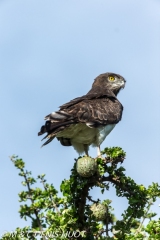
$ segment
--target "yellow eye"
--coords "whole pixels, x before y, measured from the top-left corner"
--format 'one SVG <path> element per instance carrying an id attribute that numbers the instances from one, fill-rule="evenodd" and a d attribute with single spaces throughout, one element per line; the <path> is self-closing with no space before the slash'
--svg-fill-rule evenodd
<path id="1" fill-rule="evenodd" d="M 113 76 L 109 76 L 109 80 L 111 81 L 114 81 L 115 79 L 115 77 Z"/>

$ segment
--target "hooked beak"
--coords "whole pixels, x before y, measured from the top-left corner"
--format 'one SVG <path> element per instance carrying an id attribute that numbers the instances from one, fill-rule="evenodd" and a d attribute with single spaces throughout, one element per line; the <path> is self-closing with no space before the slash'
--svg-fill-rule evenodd
<path id="1" fill-rule="evenodd" d="M 122 85 L 123 90 L 124 89 L 126 82 L 125 78 L 124 80 L 123 78 Z"/>

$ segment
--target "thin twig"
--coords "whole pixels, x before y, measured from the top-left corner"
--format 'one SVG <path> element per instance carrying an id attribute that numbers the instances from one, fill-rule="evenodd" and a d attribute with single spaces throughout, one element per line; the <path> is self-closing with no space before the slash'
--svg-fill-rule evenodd
<path id="1" fill-rule="evenodd" d="M 88 200 L 94 203 L 98 203 L 100 200 L 101 199 L 97 199 L 97 201 L 93 200 L 90 196 L 87 196 Z"/>
<path id="2" fill-rule="evenodd" d="M 153 202 L 151 200 L 148 204 L 148 208 L 147 206 L 146 212 L 143 217 L 142 220 L 142 221 L 139 226 L 135 233 L 136 236 L 141 230 L 144 222 L 146 218 L 146 216 L 148 213 Z"/>
<path id="3" fill-rule="evenodd" d="M 58 208 L 53 199 L 51 195 L 49 195 L 49 197 L 53 205 L 53 206 L 58 214 L 59 216 L 60 213 Z M 45 185 L 44 181 L 42 179 L 41 181 L 45 190 L 47 191 L 47 187 Z"/>
<path id="4" fill-rule="evenodd" d="M 108 208 L 107 206 L 106 219 L 106 237 L 110 236 L 109 235 L 108 230 L 109 232 L 108 227 Z"/>
<path id="5" fill-rule="evenodd" d="M 35 213 L 39 228 L 41 232 L 43 232 L 43 228 L 42 227 L 41 222 L 38 215 L 38 212 L 35 208 L 34 213 Z M 30 185 L 27 179 L 26 173 L 24 171 L 24 176 L 23 174 L 26 183 L 27 185 L 28 190 L 30 195 L 32 195 Z M 34 201 L 31 197 L 30 199 L 33 205 Z M 47 239 L 43 236 L 42 235 L 43 240 L 45 240 Z"/>

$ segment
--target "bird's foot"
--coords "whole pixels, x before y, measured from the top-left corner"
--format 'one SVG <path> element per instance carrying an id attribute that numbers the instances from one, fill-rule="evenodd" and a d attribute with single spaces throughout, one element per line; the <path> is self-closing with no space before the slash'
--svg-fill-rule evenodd
<path id="1" fill-rule="evenodd" d="M 105 160 L 104 156 L 103 158 L 102 155 L 101 154 L 97 156 L 96 159 L 101 158 L 103 160 Z"/>

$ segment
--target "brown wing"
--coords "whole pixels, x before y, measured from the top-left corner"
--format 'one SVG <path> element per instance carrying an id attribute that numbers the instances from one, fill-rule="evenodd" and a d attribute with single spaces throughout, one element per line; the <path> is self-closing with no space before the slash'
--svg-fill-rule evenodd
<path id="1" fill-rule="evenodd" d="M 66 111 L 69 115 L 73 117 L 74 121 L 84 123 L 91 127 L 96 127 L 101 125 L 112 124 L 118 123 L 120 121 L 122 114 L 123 107 L 120 102 L 116 99 L 112 98 L 98 98 L 100 99 L 85 100 L 67 108 L 68 109 L 63 109 L 63 111 Z"/>
<path id="2" fill-rule="evenodd" d="M 48 143 L 53 140 L 57 133 L 64 130 L 64 129 L 72 124 L 81 123 L 85 123 L 87 126 L 92 127 L 96 127 L 108 124 L 113 124 L 118 123 L 121 119 L 123 108 L 123 107 L 119 101 L 114 97 L 102 97 L 102 95 L 99 99 L 97 95 L 97 98 L 93 99 L 84 99 L 84 97 L 81 98 L 82 99 L 83 98 L 83 100 L 77 99 L 78 103 L 75 103 L 75 99 L 68 103 L 61 106 L 59 111 L 51 113 L 45 117 L 46 123 L 43 127 L 42 125 L 41 131 L 37 134 L 40 135 L 46 132 L 47 132 L 47 134 L 44 138 L 48 137 L 50 138 L 44 145 Z"/>

